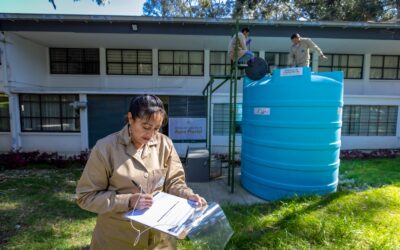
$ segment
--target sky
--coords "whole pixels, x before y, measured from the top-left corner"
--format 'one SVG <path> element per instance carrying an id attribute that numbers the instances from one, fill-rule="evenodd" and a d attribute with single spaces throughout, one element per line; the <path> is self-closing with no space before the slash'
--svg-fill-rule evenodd
<path id="1" fill-rule="evenodd" d="M 51 14 L 77 14 L 100 15 L 124 15 L 139 16 L 143 14 L 142 6 L 145 0 L 110 0 L 103 6 L 98 6 L 96 2 L 92 0 L 54 0 L 54 1 L 58 9 L 54 9 L 52 4 L 47 0 L 0 0 L 0 13 L 28 13 Z"/>

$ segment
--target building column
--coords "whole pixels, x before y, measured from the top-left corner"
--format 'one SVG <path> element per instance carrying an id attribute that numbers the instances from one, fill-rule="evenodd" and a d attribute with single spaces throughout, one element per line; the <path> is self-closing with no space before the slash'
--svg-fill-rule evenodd
<path id="1" fill-rule="evenodd" d="M 15 93 L 11 93 L 9 90 L 10 88 L 8 79 L 9 75 L 9 65 L 7 59 L 7 45 L 4 41 L 1 44 L 1 52 L 2 50 L 1 56 L 3 80 L 4 88 L 9 100 L 10 127 L 11 139 L 11 147 L 12 151 L 16 151 L 22 149 L 21 134 L 20 112 L 19 105 L 19 95 Z M 6 42 L 6 36 L 4 33 L 1 38 Z"/>
<path id="2" fill-rule="evenodd" d="M 372 54 L 365 54 L 364 56 L 363 69 L 363 73 L 362 78 L 363 80 L 367 80 L 369 79 L 370 71 L 371 55 Z"/>
<path id="3" fill-rule="evenodd" d="M 265 60 L 265 52 L 266 51 L 263 50 L 259 51 L 259 57 Z"/>
<path id="4" fill-rule="evenodd" d="M 108 78 L 105 76 L 107 76 L 106 53 L 106 49 L 101 47 L 99 49 L 99 72 L 100 84 L 101 88 L 107 89 L 108 87 Z"/>
<path id="5" fill-rule="evenodd" d="M 204 69 L 204 79 L 206 85 L 210 79 L 210 51 L 209 49 L 205 49 L 204 52 L 204 61 L 203 65 Z"/>
<path id="6" fill-rule="evenodd" d="M 2 74 L 2 79 L 0 79 L 1 84 L 4 89 L 7 89 L 8 87 L 8 74 L 6 56 L 6 46 L 5 42 L 1 42 L 3 43 L 0 43 L 0 59 Z M 6 39 L 5 36 L 0 33 L 0 39 Z"/>
<path id="7" fill-rule="evenodd" d="M 88 109 L 87 107 L 83 109 L 82 107 L 80 110 L 80 126 L 81 144 L 81 151 L 85 151 L 89 149 L 89 145 L 88 122 Z M 79 94 L 79 101 L 87 103 L 87 95 L 85 94 Z"/>
<path id="8" fill-rule="evenodd" d="M 318 72 L 319 61 L 319 57 L 318 53 L 314 52 L 312 55 L 312 59 L 311 57 L 312 63 L 312 72 Z"/>
<path id="9" fill-rule="evenodd" d="M 99 53 L 100 73 L 101 76 L 105 76 L 107 71 L 106 66 L 106 49 L 104 48 L 99 48 Z"/>
<path id="10" fill-rule="evenodd" d="M 280 55 L 279 53 L 275 53 L 274 60 L 274 67 L 275 65 L 274 69 L 279 68 L 280 59 Z M 288 66 L 287 64 L 286 66 Z"/>
<path id="11" fill-rule="evenodd" d="M 398 105 L 397 123 L 396 130 L 396 134 L 398 142 L 398 146 L 397 144 L 398 148 L 400 145 L 400 105 Z"/>
<path id="12" fill-rule="evenodd" d="M 158 49 L 152 49 L 152 76 L 154 77 L 158 77 Z"/>
<path id="13" fill-rule="evenodd" d="M 8 93 L 9 103 L 10 120 L 11 134 L 11 140 L 12 144 L 11 146 L 13 151 L 16 151 L 22 149 L 21 134 L 20 111 L 19 106 L 19 98 L 18 94 L 12 93 Z"/>

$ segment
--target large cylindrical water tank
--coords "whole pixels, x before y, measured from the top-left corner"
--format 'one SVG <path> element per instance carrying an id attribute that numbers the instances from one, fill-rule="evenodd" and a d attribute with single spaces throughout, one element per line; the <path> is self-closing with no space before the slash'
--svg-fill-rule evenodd
<path id="1" fill-rule="evenodd" d="M 324 194 L 336 191 L 338 180 L 342 112 L 343 102 L 343 72 L 334 72 L 312 73 L 310 68 L 303 68 L 295 68 L 275 69 L 272 76 L 267 76 L 257 81 L 252 81 L 248 78 L 244 78 L 243 99 L 243 106 L 241 168 L 241 184 L 250 192 L 269 201 L 297 195 Z"/>

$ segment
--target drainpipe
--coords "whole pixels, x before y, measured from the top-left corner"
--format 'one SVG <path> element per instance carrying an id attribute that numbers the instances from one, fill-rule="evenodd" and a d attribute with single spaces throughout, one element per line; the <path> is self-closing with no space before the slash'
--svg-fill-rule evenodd
<path id="1" fill-rule="evenodd" d="M 11 145 L 11 151 L 19 151 L 22 147 L 20 134 L 21 130 L 20 123 L 19 102 L 19 98 L 18 94 L 15 94 L 10 91 L 8 76 L 7 49 L 6 35 L 4 32 L 0 32 L 0 48 L 2 52 L 1 55 L 2 68 L 3 80 L 5 92 L 9 98 L 9 109 L 10 119 Z"/>

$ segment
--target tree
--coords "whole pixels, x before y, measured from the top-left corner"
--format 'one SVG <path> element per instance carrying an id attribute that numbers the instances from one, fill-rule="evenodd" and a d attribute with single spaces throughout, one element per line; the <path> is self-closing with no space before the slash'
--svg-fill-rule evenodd
<path id="1" fill-rule="evenodd" d="M 99 5 L 106 5 L 104 4 L 109 3 L 109 0 L 92 0 L 92 1 L 97 3 Z M 49 2 L 49 4 L 50 2 L 55 10 L 57 7 L 55 1 L 56 0 L 48 0 Z M 80 0 L 73 0 L 74 2 L 78 2 Z"/>
<path id="2" fill-rule="evenodd" d="M 319 20 L 362 21 L 387 21 L 397 17 L 398 21 L 400 17 L 400 0 L 295 0 L 237 0 L 233 14 L 234 17 L 255 19 L 290 20 Z"/>
<path id="3" fill-rule="evenodd" d="M 184 17 L 211 18 L 215 18 L 230 17 L 235 0 L 147 0 L 143 6 L 143 11 L 144 15 L 148 16 L 169 17 Z"/>
<path id="4" fill-rule="evenodd" d="M 277 20 L 321 20 L 344 21 L 391 21 L 395 20 L 400 23 L 400 0 L 146 0 L 143 6 L 143 12 L 145 16 L 170 17 L 211 18 L 235 18 L 254 19 Z M 91 0 L 99 5 L 105 5 L 113 0 Z M 48 0 L 56 10 L 55 0 Z M 71 0 L 76 2 L 81 0 Z"/>
<path id="5" fill-rule="evenodd" d="M 319 0 L 313 1 L 305 0 L 296 1 L 296 7 L 301 9 L 303 18 L 311 20 L 330 20 L 353 21 L 377 21 L 381 19 L 384 14 L 384 7 L 382 1 L 378 0 L 371 0 L 367 1 L 359 0 Z"/>
<path id="6" fill-rule="evenodd" d="M 383 19 L 386 20 L 394 19 L 398 22 L 400 22 L 400 0 L 384 0 L 383 2 L 382 0 L 385 10 L 385 14 Z"/>

